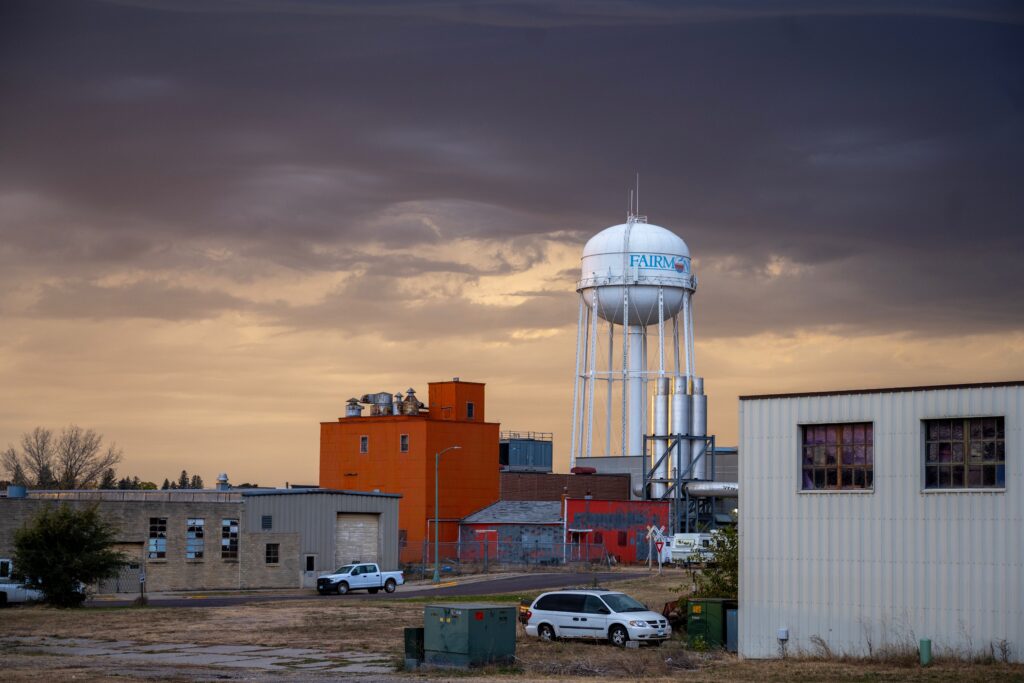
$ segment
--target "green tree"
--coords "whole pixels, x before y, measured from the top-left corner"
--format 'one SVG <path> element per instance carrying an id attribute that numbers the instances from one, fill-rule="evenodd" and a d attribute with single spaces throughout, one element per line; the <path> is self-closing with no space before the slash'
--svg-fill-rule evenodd
<path id="1" fill-rule="evenodd" d="M 177 483 L 177 488 L 182 489 L 188 489 L 190 480 L 188 474 L 186 470 L 182 470 Z"/>
<path id="2" fill-rule="evenodd" d="M 190 480 L 190 489 L 203 489 L 204 485 L 202 478 L 197 474 L 193 474 Z"/>
<path id="3" fill-rule="evenodd" d="M 29 585 L 43 591 L 45 602 L 62 607 L 79 607 L 86 597 L 85 586 L 116 574 L 127 561 L 123 555 L 113 550 L 115 538 L 114 531 L 101 517 L 95 505 L 81 510 L 63 505 L 45 507 L 26 525 L 14 533 L 14 564 L 26 578 Z"/>
<path id="4" fill-rule="evenodd" d="M 99 489 L 108 490 L 117 488 L 117 480 L 114 468 L 111 467 L 104 471 L 98 487 Z"/>
<path id="5" fill-rule="evenodd" d="M 738 590 L 738 559 L 739 541 L 737 528 L 729 526 L 721 529 L 713 535 L 709 554 L 710 558 L 705 568 L 695 575 L 694 579 L 696 587 L 693 597 L 702 598 L 737 598 Z"/>
<path id="6" fill-rule="evenodd" d="M 168 490 L 171 488 L 171 484 L 169 480 L 170 479 L 165 478 L 161 486 L 161 490 Z"/>

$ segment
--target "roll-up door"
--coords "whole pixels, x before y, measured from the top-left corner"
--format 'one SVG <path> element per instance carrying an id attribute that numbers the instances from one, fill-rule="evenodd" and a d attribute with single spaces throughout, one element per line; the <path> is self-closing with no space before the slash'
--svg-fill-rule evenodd
<path id="1" fill-rule="evenodd" d="M 335 566 L 339 567 L 354 562 L 378 562 L 379 554 L 378 542 L 379 524 L 379 516 L 375 514 L 365 514 L 337 513 L 336 525 Z"/>

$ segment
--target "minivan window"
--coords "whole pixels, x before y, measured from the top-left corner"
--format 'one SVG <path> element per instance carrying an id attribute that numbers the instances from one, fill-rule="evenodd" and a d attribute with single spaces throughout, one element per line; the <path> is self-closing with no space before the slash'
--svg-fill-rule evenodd
<path id="1" fill-rule="evenodd" d="M 538 601 L 536 605 L 536 609 L 542 610 L 568 612 L 582 612 L 584 603 L 586 596 L 582 594 L 557 593 L 545 596 Z"/>
<path id="2" fill-rule="evenodd" d="M 603 596 L 603 599 L 614 612 L 634 612 L 649 611 L 646 606 L 632 598 L 624 594 L 611 593 Z"/>
<path id="3" fill-rule="evenodd" d="M 609 609 L 599 597 L 592 595 L 588 595 L 586 598 L 583 612 L 590 614 L 605 614 L 609 613 Z"/>

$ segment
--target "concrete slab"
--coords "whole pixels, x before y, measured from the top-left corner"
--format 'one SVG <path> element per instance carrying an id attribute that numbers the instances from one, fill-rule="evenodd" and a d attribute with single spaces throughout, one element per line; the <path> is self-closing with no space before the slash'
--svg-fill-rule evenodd
<path id="1" fill-rule="evenodd" d="M 297 669 L 315 669 L 324 668 L 330 666 L 334 664 L 334 662 L 327 660 L 323 660 L 325 661 L 313 662 L 303 664 L 291 665 Z"/>
<path id="2" fill-rule="evenodd" d="M 182 650 L 198 648 L 199 646 L 195 644 L 181 643 L 139 643 L 139 650 L 143 652 L 177 651 Z"/>
<path id="3" fill-rule="evenodd" d="M 256 645 L 214 645 L 212 646 L 206 646 L 196 647 L 188 651 L 191 653 L 228 654 L 233 654 L 252 653 L 259 654 L 267 648 Z"/>
<path id="4" fill-rule="evenodd" d="M 252 657 L 228 662 L 220 662 L 215 665 L 220 666 L 239 668 L 274 669 L 284 668 L 282 666 L 284 660 L 277 658 L 272 658 Z"/>
<path id="5" fill-rule="evenodd" d="M 260 651 L 260 654 L 264 656 L 287 657 L 304 657 L 314 655 L 326 656 L 328 654 L 320 650 L 296 648 L 278 648 L 274 649 L 265 649 Z"/>

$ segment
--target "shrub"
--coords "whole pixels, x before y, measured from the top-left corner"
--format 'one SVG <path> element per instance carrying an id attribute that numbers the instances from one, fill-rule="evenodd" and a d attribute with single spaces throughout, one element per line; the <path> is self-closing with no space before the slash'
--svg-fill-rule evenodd
<path id="1" fill-rule="evenodd" d="M 61 507 L 45 506 L 30 523 L 15 533 L 15 549 L 14 564 L 27 579 L 26 584 L 42 591 L 46 602 L 56 606 L 67 607 L 80 606 L 86 596 L 85 589 L 87 585 L 116 574 L 126 562 L 124 556 L 113 550 L 114 532 L 103 520 L 95 506 L 79 510 L 62 504 Z"/>

